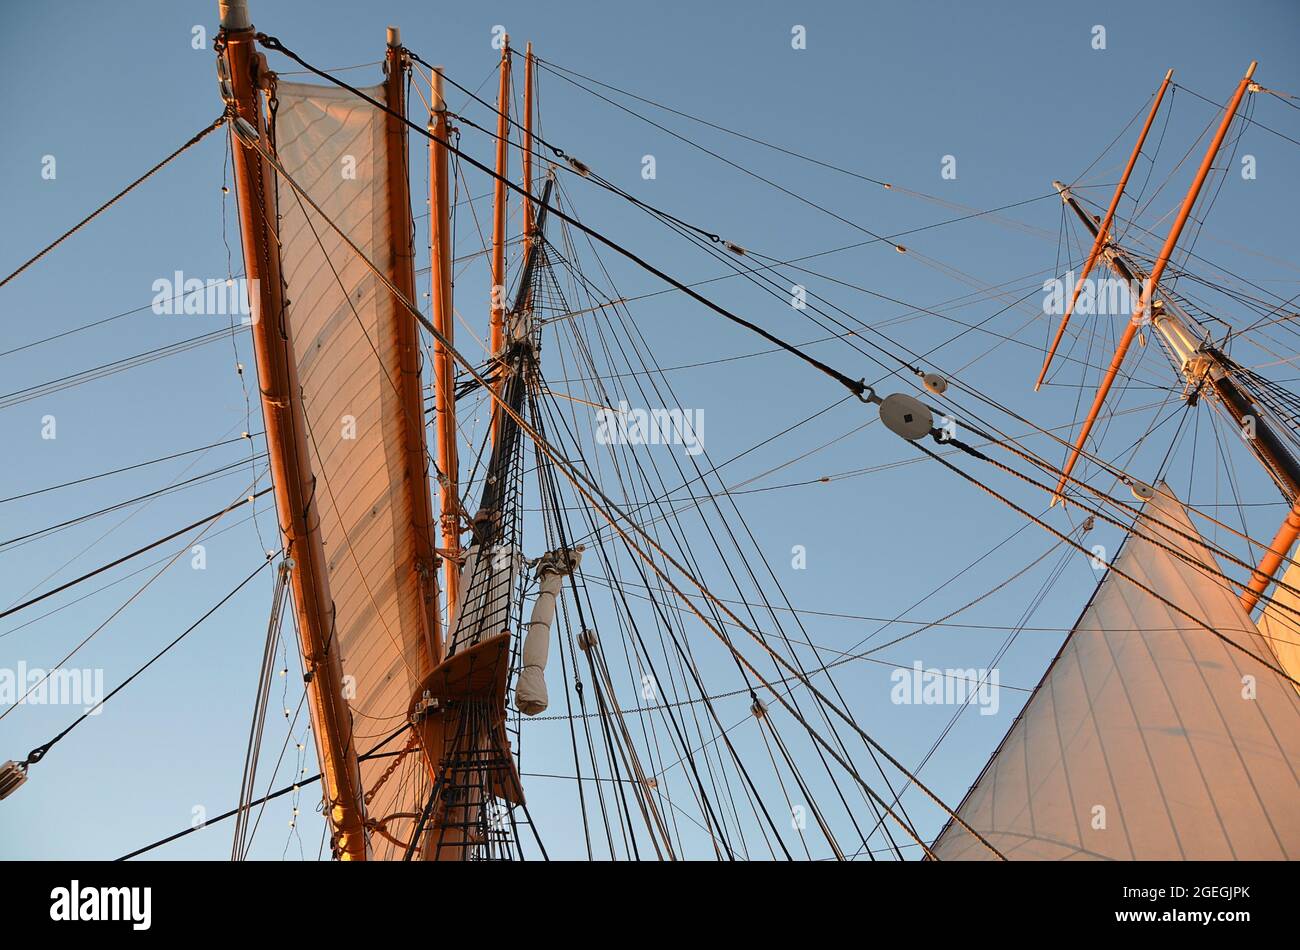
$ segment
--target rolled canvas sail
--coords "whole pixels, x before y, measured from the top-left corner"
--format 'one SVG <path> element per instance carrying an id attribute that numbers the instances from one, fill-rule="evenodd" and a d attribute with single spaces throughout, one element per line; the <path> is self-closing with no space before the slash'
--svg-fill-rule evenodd
<path id="1" fill-rule="evenodd" d="M 1003 742 L 958 809 L 959 816 L 1010 859 L 1300 859 L 1300 698 L 1290 683 L 1111 570 Z M 1114 565 L 1254 654 L 1273 662 L 1273 654 L 1223 579 L 1180 560 L 1149 541 L 1131 535 Z M 1197 537 L 1184 508 L 1163 485 L 1137 522 L 1139 531 L 1188 555 L 1212 572 L 1218 569 L 1210 553 L 1160 525 L 1169 525 Z M 939 859 L 986 859 L 994 856 L 955 822 L 949 822 L 933 846 Z"/>
<path id="2" fill-rule="evenodd" d="M 398 391 L 397 310 L 390 293 L 325 222 L 282 181 L 279 187 L 280 230 L 290 323 L 309 431 L 308 436 L 335 615 L 335 635 L 350 696 L 357 750 L 362 753 L 401 726 L 415 686 L 430 667 L 420 584 L 412 553 L 411 532 L 431 527 L 413 524 L 411 491 L 429 489 L 410 485 L 403 476 L 401 451 L 404 417 Z M 387 158 L 383 113 L 343 89 L 282 82 L 277 88 L 276 147 L 286 171 L 381 269 L 393 255 L 385 177 Z M 419 810 L 419 755 L 409 756 L 367 808 L 372 821 Z M 370 792 L 392 759 L 362 762 L 363 787 Z M 375 857 L 401 857 L 401 850 L 377 834 L 371 842 Z M 398 819 L 388 830 L 401 840 L 410 836 L 410 819 Z M 362 90 L 382 102 L 383 87 Z"/>

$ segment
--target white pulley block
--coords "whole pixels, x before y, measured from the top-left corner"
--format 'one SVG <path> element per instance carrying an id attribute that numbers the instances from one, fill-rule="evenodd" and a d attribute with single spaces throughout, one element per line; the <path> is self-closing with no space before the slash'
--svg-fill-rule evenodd
<path id="1" fill-rule="evenodd" d="M 927 436 L 933 427 L 933 418 L 929 408 L 912 396 L 902 393 L 896 393 L 883 398 L 879 411 L 882 422 L 892 431 L 906 439 L 914 441 Z"/>
<path id="2" fill-rule="evenodd" d="M 935 373 L 926 373 L 922 377 L 923 382 L 927 390 L 937 395 L 941 395 L 946 392 L 948 385 L 946 378 Z"/>
<path id="3" fill-rule="evenodd" d="M 1155 497 L 1155 491 L 1153 487 L 1143 482 L 1134 480 L 1130 487 L 1131 492 L 1136 499 L 1143 502 L 1149 501 Z"/>

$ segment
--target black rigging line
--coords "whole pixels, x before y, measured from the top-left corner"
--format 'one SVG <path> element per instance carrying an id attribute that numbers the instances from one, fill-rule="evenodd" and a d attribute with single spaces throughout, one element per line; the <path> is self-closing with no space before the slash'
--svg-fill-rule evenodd
<path id="1" fill-rule="evenodd" d="M 2 619 L 102 573 L 185 533 L 222 517 L 230 511 L 252 502 L 257 498 L 272 491 L 273 487 L 268 487 L 232 503 L 225 508 L 190 524 L 91 571 L 12 607 L 0 612 L 0 619 Z"/>
<path id="2" fill-rule="evenodd" d="M 48 492 L 164 462 L 254 438 L 263 434 L 261 431 L 179 452 L 73 480 L 24 493 L 0 499 L 0 504 L 22 499 Z"/>
<path id="3" fill-rule="evenodd" d="M 866 390 L 864 381 L 854 380 L 748 320 L 719 305 L 655 266 L 629 249 L 600 232 L 585 225 L 563 212 L 534 198 L 524 188 L 465 153 L 449 142 L 442 139 L 356 88 L 312 66 L 274 37 L 259 33 L 256 38 L 267 48 L 282 53 L 312 72 L 359 97 L 386 114 L 394 117 L 419 134 L 442 145 L 464 162 L 490 176 L 572 226 L 578 229 L 725 318 L 756 333 L 806 362 L 861 397 Z"/>
<path id="4" fill-rule="evenodd" d="M 25 767 L 41 761 L 51 748 L 87 718 L 96 713 L 112 698 L 198 627 L 259 574 L 272 560 L 268 558 L 187 628 L 99 701 L 51 739 L 29 752 L 21 766 Z"/>
<path id="5" fill-rule="evenodd" d="M 143 854 L 183 837 L 228 819 L 240 813 L 241 809 L 237 807 L 213 818 L 196 827 L 190 827 L 119 857 L 115 861 L 125 861 Z M 298 791 L 300 787 L 311 784 L 321 779 L 323 773 L 318 773 L 312 776 L 298 779 L 294 783 L 246 804 L 248 808 L 273 800 L 289 793 Z M 386 756 L 379 751 L 412 726 L 408 723 L 403 725 L 365 753 L 358 756 L 358 762 Z"/>
<path id="6" fill-rule="evenodd" d="M 175 158 L 222 125 L 228 116 L 224 113 L 170 154 L 95 210 L 69 229 L 7 276 L 0 280 L 0 287 L 2 287 L 104 211 Z"/>
<path id="7" fill-rule="evenodd" d="M 715 496 L 709 496 L 726 531 L 729 539 L 739 555 L 750 579 L 775 623 L 781 637 L 790 648 L 796 664 L 800 665 L 800 672 L 807 674 L 793 649 L 792 644 L 764 591 L 764 587 L 755 573 L 736 535 L 727 522 L 722 509 Z M 640 347 L 632 336 L 637 324 L 632 320 L 629 329 L 629 322 L 620 318 L 620 322 L 627 337 L 643 368 L 648 371 L 650 367 L 646 362 L 647 356 L 658 370 L 658 363 L 649 348 L 648 343 L 638 329 L 635 337 L 641 341 Z M 784 598 L 785 592 L 767 560 L 761 555 L 761 551 L 740 510 L 733 499 L 728 496 L 728 501 L 740 522 L 751 542 L 759 552 L 760 559 L 767 570 L 771 581 Z M 703 507 L 697 504 L 696 508 L 733 584 L 740 591 L 740 584 L 730 566 L 729 560 L 725 555 L 719 542 L 708 522 Z M 855 817 L 847 802 L 820 749 L 816 750 L 843 804 L 855 829 L 861 834 Z M 721 478 L 717 474 L 717 468 L 706 452 L 705 460 L 711 471 L 703 471 L 697 461 L 693 457 L 691 461 L 698 479 L 705 479 L 707 484 L 707 478 L 711 475 L 719 480 L 719 484 L 725 494 L 725 485 L 721 483 Z M 837 730 L 826 711 L 819 706 L 819 710 L 835 738 L 842 753 L 849 757 L 848 750 Z M 658 381 L 651 375 L 650 382 L 656 396 L 662 399 L 663 394 L 660 390 Z M 845 700 L 832 676 L 830 682 L 837 698 L 843 703 Z M 613 292 L 617 295 L 617 288 L 613 287 L 611 276 L 601 262 L 601 268 L 606 280 L 610 281 Z M 665 377 L 664 384 L 668 393 L 676 401 L 675 394 L 671 385 Z M 617 344 L 624 357 L 630 364 L 631 360 L 627 356 L 627 351 L 620 339 Z M 685 474 L 675 456 L 672 457 L 679 476 L 684 478 Z M 811 645 L 807 632 L 803 627 L 802 622 L 796 617 L 796 623 L 800 628 L 804 635 L 805 640 Z M 648 395 L 638 378 L 635 382 L 643 397 Z M 757 624 L 758 620 L 751 609 L 749 613 L 751 621 Z M 576 275 L 586 283 L 590 283 L 582 274 Z M 614 313 L 619 314 L 619 307 L 614 307 Z M 888 779 L 882 771 L 882 776 L 889 785 Z M 748 677 L 745 677 L 742 669 L 742 676 L 748 683 Z M 698 571 L 698 566 L 693 563 L 693 567 Z M 789 606 L 788 598 L 786 598 L 787 606 Z M 595 254 L 595 247 L 591 249 Z M 750 696 L 756 700 L 757 696 Z M 596 259 L 599 263 L 599 254 Z M 869 753 L 871 747 L 867 746 Z M 879 769 L 878 760 L 876 764 Z M 798 705 L 796 700 L 796 710 Z"/>
<path id="8" fill-rule="evenodd" d="M 74 517 L 38 530 L 0 541 L 0 551 L 5 551 L 29 541 L 46 536 L 140 502 L 174 493 L 192 485 L 212 480 L 228 474 L 245 464 L 246 458 L 238 460 L 159 489 L 124 500 L 103 508 Z M 265 453 L 254 457 L 263 458 Z"/>
<path id="9" fill-rule="evenodd" d="M 1295 145 L 1300 145 L 1300 142 L 1248 116 L 1243 112 L 1236 112 L 1235 116 L 1245 118 L 1247 123 L 1255 125 Z M 1199 94 L 1184 85 L 1177 83 L 1172 83 L 1178 88 L 1182 89 L 1194 97 L 1214 106 L 1221 111 L 1226 108 L 1226 104 L 1217 102 Z"/>

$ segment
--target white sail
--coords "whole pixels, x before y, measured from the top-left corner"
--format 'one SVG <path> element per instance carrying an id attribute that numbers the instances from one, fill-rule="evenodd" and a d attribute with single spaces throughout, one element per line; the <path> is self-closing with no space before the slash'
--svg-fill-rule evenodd
<path id="1" fill-rule="evenodd" d="M 961 818 L 1010 859 L 1300 859 L 1300 698 L 1289 682 L 1111 570 L 997 751 L 957 811 Z M 1138 531 L 1196 559 L 1207 571 L 1185 563 L 1153 543 L 1131 535 L 1114 565 L 1255 655 L 1273 662 L 1273 656 L 1231 589 L 1213 574 L 1218 568 L 1209 552 L 1160 526 L 1165 524 L 1197 537 L 1182 504 L 1162 485 L 1138 522 Z M 949 822 L 932 849 L 939 859 L 985 859 L 993 855 L 955 822 Z"/>
<path id="2" fill-rule="evenodd" d="M 362 753 L 402 726 L 416 684 L 430 668 L 420 585 L 412 553 L 412 488 L 403 477 L 401 450 L 404 418 L 398 392 L 397 309 L 389 293 L 321 217 L 282 182 L 279 189 L 280 229 L 289 315 L 309 432 L 309 444 L 335 616 L 335 634 L 349 695 L 357 752 Z M 383 113 L 345 90 L 280 81 L 277 88 L 276 147 L 285 169 L 375 264 L 384 268 L 393 254 L 386 187 L 387 154 Z M 405 772 L 389 779 L 367 809 L 372 821 L 418 809 Z M 378 759 L 362 764 L 363 788 L 369 792 L 392 760 Z M 401 851 L 380 835 L 371 842 L 376 857 L 400 856 Z M 390 830 L 399 840 L 410 836 L 411 823 L 404 818 Z M 383 86 L 363 90 L 382 102 Z M 404 765 L 418 768 L 418 755 Z"/>
<path id="3" fill-rule="evenodd" d="M 1300 681 L 1300 595 L 1286 588 L 1300 590 L 1300 565 L 1292 564 L 1282 576 L 1282 584 L 1275 587 L 1270 594 L 1270 602 L 1266 605 L 1257 622 L 1257 626 L 1272 652 L 1279 666 L 1294 680 Z"/>

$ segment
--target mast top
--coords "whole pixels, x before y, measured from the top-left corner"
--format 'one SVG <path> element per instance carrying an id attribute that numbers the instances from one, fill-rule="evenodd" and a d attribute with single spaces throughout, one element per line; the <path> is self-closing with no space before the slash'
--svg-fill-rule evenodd
<path id="1" fill-rule="evenodd" d="M 397 26 L 387 26 L 387 46 L 390 48 L 399 48 L 401 45 L 400 28 Z"/>
<path id="2" fill-rule="evenodd" d="M 231 31 L 240 31 L 249 29 L 253 26 L 247 9 L 246 0 L 218 0 L 220 26 L 224 29 Z"/>

